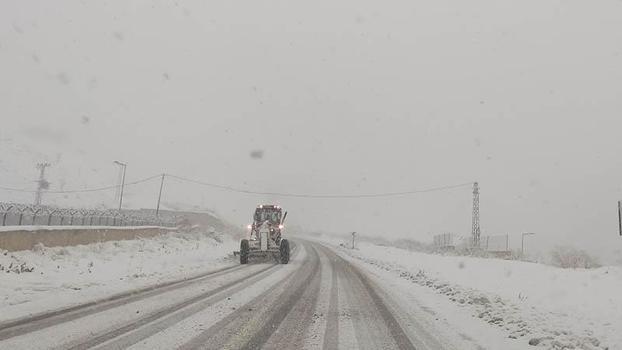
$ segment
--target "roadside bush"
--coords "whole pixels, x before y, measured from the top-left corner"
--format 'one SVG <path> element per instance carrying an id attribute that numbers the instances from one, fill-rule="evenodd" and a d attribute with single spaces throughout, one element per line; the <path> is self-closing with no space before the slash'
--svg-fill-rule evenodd
<path id="1" fill-rule="evenodd" d="M 44 245 L 45 244 L 38 242 L 40 243 L 37 243 L 33 246 L 32 251 L 40 254 L 43 255 L 45 254 L 46 248 Z"/>
<path id="2" fill-rule="evenodd" d="M 553 265 L 563 268 L 585 268 L 587 269 L 601 267 L 597 260 L 597 259 L 591 256 L 585 251 L 569 246 L 556 246 L 551 252 L 551 261 Z"/>

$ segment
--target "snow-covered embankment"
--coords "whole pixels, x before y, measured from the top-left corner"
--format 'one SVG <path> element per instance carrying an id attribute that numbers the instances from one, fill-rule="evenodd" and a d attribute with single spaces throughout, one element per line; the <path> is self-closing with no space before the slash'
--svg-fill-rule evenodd
<path id="1" fill-rule="evenodd" d="M 151 238 L 97 243 L 72 247 L 47 247 L 39 245 L 32 250 L 14 252 L 0 251 L 0 322 L 107 297 L 115 294 L 156 284 L 188 277 L 233 264 L 232 253 L 237 247 L 237 242 L 227 235 L 212 233 L 196 232 L 194 233 L 172 233 Z"/>
<path id="2" fill-rule="evenodd" d="M 573 270 L 526 262 L 458 256 L 445 256 L 415 252 L 397 248 L 360 243 L 355 251 L 339 245 L 340 241 L 325 239 L 345 257 L 386 279 L 395 281 L 396 285 L 406 289 L 424 308 L 445 319 L 458 331 L 477 340 L 490 347 L 502 346 L 490 339 L 505 337 L 503 343 L 521 348 L 532 348 L 536 346 L 549 349 L 622 349 L 622 268 L 612 266 L 589 270 L 581 269 Z"/>

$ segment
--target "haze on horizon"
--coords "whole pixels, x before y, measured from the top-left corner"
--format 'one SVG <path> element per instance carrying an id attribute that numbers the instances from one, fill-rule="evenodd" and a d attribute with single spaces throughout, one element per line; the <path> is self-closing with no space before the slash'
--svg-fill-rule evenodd
<path id="1" fill-rule="evenodd" d="M 238 3 L 214 1 L 45 2 L 1 1 L 0 7 L 0 186 L 34 187 L 35 163 L 44 159 L 54 163 L 48 173 L 53 188 L 79 188 L 115 185 L 116 170 L 112 160 L 128 161 L 128 181 L 165 172 L 209 182 L 259 191 L 320 194 L 347 194 L 404 191 L 479 181 L 481 188 L 482 234 L 512 234 L 514 248 L 521 232 L 537 232 L 529 241 L 534 249 L 547 249 L 556 244 L 574 244 L 614 260 L 622 257 L 622 237 L 618 236 L 616 202 L 622 198 L 622 2 L 610 0 L 596 2 L 576 1 L 397 1 L 389 3 L 350 0 L 309 2 L 287 1 L 247 2 L 242 12 Z M 232 193 L 170 181 L 165 187 L 165 208 L 210 208 L 237 225 L 247 224 L 256 203 L 277 202 L 289 210 L 291 223 L 308 229 L 429 240 L 434 233 L 471 233 L 471 188 L 382 199 L 309 199 L 266 197 Z M 113 193 L 62 196 L 49 194 L 44 199 L 57 205 L 114 206 Z M 154 207 L 158 180 L 127 189 L 128 207 Z M 2 200 L 32 201 L 29 195 L 0 191 Z"/>

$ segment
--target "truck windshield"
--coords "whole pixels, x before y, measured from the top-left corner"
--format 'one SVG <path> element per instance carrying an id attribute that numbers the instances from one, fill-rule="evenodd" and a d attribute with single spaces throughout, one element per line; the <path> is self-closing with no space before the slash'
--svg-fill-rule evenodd
<path id="1" fill-rule="evenodd" d="M 280 223 L 281 219 L 281 211 L 272 209 L 257 209 L 255 213 L 255 221 L 258 222 L 263 222 L 268 221 L 271 223 Z"/>

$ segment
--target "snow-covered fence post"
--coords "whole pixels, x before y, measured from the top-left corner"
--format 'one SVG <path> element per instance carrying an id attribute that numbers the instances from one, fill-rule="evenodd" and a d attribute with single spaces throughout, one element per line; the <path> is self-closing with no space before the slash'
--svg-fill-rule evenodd
<path id="1" fill-rule="evenodd" d="M 36 224 L 36 218 L 38 213 L 42 211 L 42 208 L 36 208 L 36 207 L 31 209 L 32 215 L 32 220 L 31 224 L 34 225 Z"/>
<path id="2" fill-rule="evenodd" d="M 85 221 L 88 214 L 88 211 L 84 210 L 80 210 L 79 212 L 81 216 L 81 225 L 83 226 L 85 225 Z"/>
<path id="3" fill-rule="evenodd" d="M 116 211 L 114 211 L 113 213 L 112 211 L 113 222 L 113 226 L 121 226 L 121 220 L 120 216 L 121 216 L 120 212 Z"/>
<path id="4" fill-rule="evenodd" d="M 6 226 L 6 219 L 9 212 L 14 206 L 12 205 L 7 205 L 2 207 L 4 212 L 2 222 L 2 226 Z"/>
<path id="5" fill-rule="evenodd" d="M 0 211 L 4 212 L 5 214 L 7 210 L 6 206 L 7 207 L 8 206 L 3 203 L 0 203 Z M 4 222 L 2 225 L 4 226 Z"/>
<path id="6" fill-rule="evenodd" d="M 75 215 L 79 213 L 77 210 L 73 209 L 69 209 L 68 212 L 70 215 L 70 225 L 74 226 L 74 221 Z"/>
<path id="7" fill-rule="evenodd" d="M 111 210 L 107 210 L 102 212 L 102 216 L 105 220 L 104 226 L 110 226 L 110 218 L 112 214 L 110 211 Z"/>
<path id="8" fill-rule="evenodd" d="M 106 214 L 106 212 L 102 210 L 98 210 L 98 214 L 97 212 L 98 218 L 98 225 L 101 226 L 103 225 L 103 221 L 104 217 Z"/>
<path id="9" fill-rule="evenodd" d="M 74 221 L 73 215 L 74 217 L 75 212 L 70 209 L 61 209 L 60 211 L 59 209 L 60 219 L 59 225 L 64 225 L 65 218 L 68 217 L 69 225 L 73 225 L 73 219 Z"/>
<path id="10" fill-rule="evenodd" d="M 58 209 L 50 209 L 48 213 L 48 226 L 50 226 L 54 225 L 55 216 L 56 217 L 58 218 L 56 225 L 62 225 L 63 223 L 64 209 L 60 209 L 56 208 Z"/>
<path id="11" fill-rule="evenodd" d="M 96 211 L 93 210 L 89 212 L 89 217 L 90 215 L 89 221 L 89 225 L 92 226 L 93 226 L 93 221 L 95 214 L 96 216 Z"/>
<path id="12" fill-rule="evenodd" d="M 22 225 L 24 213 L 28 208 L 27 206 L 19 205 L 15 207 L 19 212 L 18 226 L 20 226 Z"/>
<path id="13" fill-rule="evenodd" d="M 103 216 L 105 220 L 104 226 L 110 226 L 110 216 L 111 214 L 109 210 L 103 212 Z"/>

